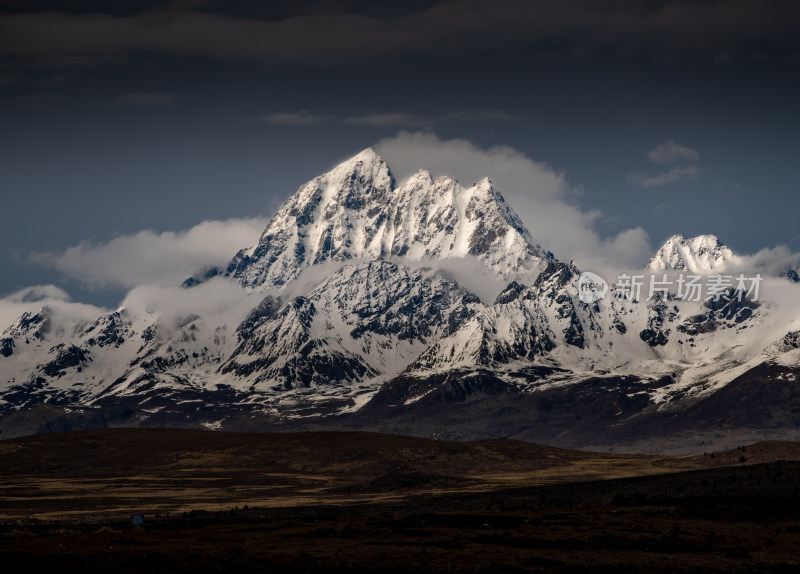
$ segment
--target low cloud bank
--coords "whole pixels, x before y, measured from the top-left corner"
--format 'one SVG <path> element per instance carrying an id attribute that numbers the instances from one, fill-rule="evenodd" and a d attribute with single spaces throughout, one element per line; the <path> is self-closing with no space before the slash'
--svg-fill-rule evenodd
<path id="1" fill-rule="evenodd" d="M 375 146 L 376 151 L 383 156 L 400 182 L 420 169 L 429 170 L 433 176 L 455 176 L 465 187 L 488 176 L 520 217 L 537 242 L 564 261 L 574 260 L 578 266 L 643 266 L 652 254 L 650 239 L 643 227 L 634 227 L 609 237 L 601 236 L 595 227 L 601 212 L 583 210 L 575 203 L 582 190 L 569 184 L 565 174 L 542 162 L 537 162 L 511 146 L 495 146 L 484 149 L 464 139 L 444 140 L 432 133 L 400 131 L 396 136 L 380 140 Z"/>
<path id="2" fill-rule="evenodd" d="M 24 288 L 0 299 L 0 333 L 12 324 L 26 312 L 35 313 L 46 307 L 50 308 L 53 312 L 53 316 L 64 322 L 77 321 L 92 321 L 108 310 L 101 307 L 72 301 L 68 293 L 55 285 L 37 285 Z"/>
<path id="3" fill-rule="evenodd" d="M 47 252 L 30 255 L 30 262 L 53 268 L 93 289 L 101 289 L 113 286 L 130 288 L 146 284 L 168 285 L 178 283 L 201 269 L 227 263 L 238 250 L 256 242 L 267 221 L 262 218 L 250 218 L 219 221 L 205 221 L 185 231 L 156 233 L 150 230 L 144 230 L 134 234 L 117 236 L 106 242 L 84 241 L 59 253 Z"/>

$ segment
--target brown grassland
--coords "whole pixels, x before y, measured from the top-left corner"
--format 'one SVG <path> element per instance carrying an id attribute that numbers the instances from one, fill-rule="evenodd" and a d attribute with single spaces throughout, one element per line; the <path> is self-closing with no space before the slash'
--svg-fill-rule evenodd
<path id="1" fill-rule="evenodd" d="M 433 572 L 598 571 L 796 571 L 800 563 L 800 443 L 764 442 L 729 451 L 687 456 L 653 456 L 573 451 L 508 440 L 453 442 L 372 433 L 340 432 L 252 434 L 166 429 L 115 429 L 39 435 L 0 441 L 0 563 L 4 572 L 76 567 L 85 572 L 224 572 L 228 571 Z M 131 514 L 144 514 L 145 527 L 130 526 Z"/>

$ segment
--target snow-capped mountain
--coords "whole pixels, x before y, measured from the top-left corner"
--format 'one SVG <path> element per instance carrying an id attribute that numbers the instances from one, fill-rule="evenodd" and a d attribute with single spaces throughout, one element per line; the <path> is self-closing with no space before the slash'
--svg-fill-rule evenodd
<path id="1" fill-rule="evenodd" d="M 301 402 L 310 395 L 347 396 L 376 391 L 380 382 L 403 371 L 431 343 L 454 330 L 482 306 L 476 295 L 424 265 L 444 259 L 472 258 L 498 277 L 536 273 L 553 257 L 537 245 L 514 212 L 486 179 L 466 189 L 449 177 L 434 181 L 427 172 L 419 172 L 400 188 L 383 159 L 369 149 L 304 185 L 278 210 L 256 246 L 238 253 L 226 270 L 213 270 L 187 286 L 221 275 L 235 279 L 251 291 L 266 293 L 262 302 L 237 324 L 213 324 L 197 313 L 169 319 L 146 312 L 122 309 L 99 318 L 94 325 L 69 325 L 69 332 L 50 330 L 48 310 L 22 319 L 3 336 L 3 373 L 9 373 L 3 398 L 10 409 L 38 402 L 104 404 L 120 398 L 150 412 L 154 403 L 195 393 L 213 393 L 222 388 L 256 397 L 259 404 Z M 294 281 L 306 268 L 323 264 L 341 266 L 308 293 L 296 294 Z M 94 332 L 106 333 L 98 340 Z"/>
<path id="2" fill-rule="evenodd" d="M 700 274 L 714 273 L 724 271 L 726 265 L 735 262 L 737 256 L 714 235 L 702 235 L 687 239 L 684 235 L 677 234 L 668 239 L 651 259 L 646 268 L 655 271 L 662 270 L 666 271 L 677 270 Z"/>
<path id="3" fill-rule="evenodd" d="M 65 319 L 49 308 L 23 315 L 0 335 L 0 426 L 41 406 L 60 409 L 57 423 L 41 423 L 31 430 L 103 424 L 200 425 L 210 428 L 362 428 L 451 437 L 516 436 L 573 446 L 589 444 L 599 435 L 631 438 L 662 433 L 673 416 L 691 430 L 698 412 L 722 425 L 714 409 L 745 409 L 735 401 L 769 378 L 791 384 L 800 373 L 800 321 L 768 299 L 752 300 L 730 287 L 716 296 L 685 300 L 672 291 L 635 299 L 613 295 L 588 303 L 581 300 L 581 271 L 542 248 L 487 178 L 466 188 L 450 177 L 435 179 L 422 170 L 398 187 L 386 162 L 371 150 L 367 150 L 307 183 L 283 204 L 266 228 L 258 243 L 237 253 L 226 268 L 204 271 L 184 284 L 187 290 L 226 285 L 245 295 L 243 306 L 224 316 L 210 315 L 199 309 L 176 316 L 133 307 L 121 308 L 88 322 Z M 679 237 L 672 237 L 651 259 L 648 270 L 712 275 L 738 260 L 715 236 Z M 494 301 L 481 300 L 448 272 L 447 266 L 465 259 L 505 285 Z M 774 393 L 777 412 L 793 404 L 782 387 Z"/>
<path id="4" fill-rule="evenodd" d="M 218 274 L 235 278 L 248 289 L 264 291 L 286 285 L 310 266 L 326 262 L 344 262 L 357 259 L 376 259 L 401 258 L 407 261 L 430 261 L 474 256 L 503 278 L 539 271 L 554 257 L 537 245 L 518 217 L 487 178 L 465 189 L 454 178 L 442 177 L 434 181 L 429 172 L 420 171 L 399 188 L 384 160 L 371 149 L 367 149 L 329 172 L 306 183 L 278 210 L 256 245 L 240 251 L 225 269 L 214 269 L 190 280 L 189 285 Z"/>

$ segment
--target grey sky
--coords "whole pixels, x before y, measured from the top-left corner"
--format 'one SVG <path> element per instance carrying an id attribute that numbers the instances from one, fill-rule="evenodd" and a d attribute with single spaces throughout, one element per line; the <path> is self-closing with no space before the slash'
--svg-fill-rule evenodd
<path id="1" fill-rule="evenodd" d="M 0 296 L 34 284 L 57 283 L 78 299 L 111 305 L 121 300 L 125 287 L 98 290 L 31 259 L 32 253 L 60 253 L 84 241 L 107 243 L 116 235 L 187 230 L 205 221 L 268 216 L 299 185 L 343 159 L 402 130 L 432 134 L 441 140 L 464 139 L 482 149 L 506 145 L 560 173 L 572 193 L 563 200 L 584 213 L 595 212 L 593 228 L 602 242 L 641 225 L 654 248 L 673 233 L 714 233 L 738 252 L 753 252 L 782 243 L 798 251 L 796 172 L 800 118 L 800 48 L 795 3 L 786 1 L 546 2 L 477 2 L 271 2 L 267 8 L 251 2 L 118 2 L 110 13 L 105 2 L 0 1 L 0 268 Z M 521 213 L 536 206 L 517 206 Z"/>

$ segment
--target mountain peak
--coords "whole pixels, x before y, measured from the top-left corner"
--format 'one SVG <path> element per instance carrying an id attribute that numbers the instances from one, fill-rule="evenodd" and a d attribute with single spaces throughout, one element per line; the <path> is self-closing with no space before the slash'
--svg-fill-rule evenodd
<path id="1" fill-rule="evenodd" d="M 710 273 L 724 270 L 727 264 L 735 260 L 736 255 L 713 234 L 706 234 L 688 238 L 681 234 L 676 234 L 669 238 L 651 259 L 646 269 L 651 270 L 675 270 L 688 271 L 694 273 Z"/>
<path id="2" fill-rule="evenodd" d="M 390 192 L 394 190 L 396 186 L 394 176 L 383 158 L 371 148 L 366 148 L 354 156 L 342 162 L 328 172 L 312 180 L 299 189 L 298 194 L 306 187 L 315 182 L 324 181 L 328 186 L 342 190 L 347 187 L 351 191 L 354 183 L 360 184 L 356 191 L 368 193 L 374 188 Z"/>
<path id="3" fill-rule="evenodd" d="M 345 262 L 357 259 L 373 260 L 395 257 L 418 261 L 470 257 L 477 257 L 499 276 L 506 278 L 540 271 L 553 256 L 537 245 L 519 218 L 486 177 L 466 189 L 454 177 L 438 177 L 435 182 L 428 171 L 419 170 L 399 188 L 385 160 L 368 148 L 305 184 L 280 208 L 263 233 L 258 244 L 239 252 L 225 270 L 216 270 L 212 273 L 232 276 L 248 288 L 258 290 L 279 288 L 296 278 L 306 267 L 324 262 Z"/>
<path id="4" fill-rule="evenodd" d="M 354 156 L 349 161 L 359 160 L 362 161 L 367 161 L 384 162 L 383 158 L 371 147 L 368 147 L 363 150 Z"/>
<path id="5" fill-rule="evenodd" d="M 410 177 L 404 185 L 409 185 L 411 181 L 416 181 L 429 183 L 433 183 L 434 180 L 430 171 L 424 169 L 420 169 Z"/>

